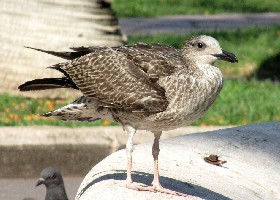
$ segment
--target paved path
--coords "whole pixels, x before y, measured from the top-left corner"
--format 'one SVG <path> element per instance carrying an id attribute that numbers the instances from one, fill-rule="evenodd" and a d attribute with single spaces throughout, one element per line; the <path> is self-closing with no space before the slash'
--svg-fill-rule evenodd
<path id="1" fill-rule="evenodd" d="M 155 18 L 120 18 L 119 23 L 121 27 L 122 32 L 128 36 L 135 35 L 141 35 L 163 33 L 167 33 L 186 34 L 186 32 L 195 31 L 222 29 L 232 29 L 247 27 L 259 26 L 280 25 L 280 13 L 263 13 L 261 14 L 230 14 L 208 15 L 197 15 L 175 16 L 167 16 Z"/>
<path id="2" fill-rule="evenodd" d="M 32 179 L 0 179 L 0 200 L 23 200 L 24 198 L 28 198 L 36 200 L 42 200 L 44 199 L 46 190 L 44 186 L 35 187 L 35 185 L 37 181 L 38 180 L 34 178 Z M 64 179 L 66 190 L 67 195 L 70 200 L 74 199 L 75 196 L 79 186 L 83 178 L 81 177 L 64 177 Z"/>

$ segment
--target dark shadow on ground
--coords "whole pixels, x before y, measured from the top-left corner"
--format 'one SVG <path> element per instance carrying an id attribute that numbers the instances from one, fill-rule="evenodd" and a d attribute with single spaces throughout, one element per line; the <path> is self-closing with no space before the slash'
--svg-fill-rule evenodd
<path id="1" fill-rule="evenodd" d="M 227 200 L 231 199 L 221 194 L 215 192 L 203 187 L 174 179 L 162 176 L 161 177 L 161 182 L 162 186 L 168 189 L 178 192 L 191 195 L 202 198 L 208 200 L 214 200 L 212 199 L 221 200 Z M 81 191 L 77 196 L 79 197 L 83 195 L 86 191 L 88 189 L 93 185 L 99 182 L 111 179 L 118 180 L 125 180 L 126 178 L 126 171 L 122 170 L 116 170 L 118 171 L 114 171 L 110 174 L 107 174 L 103 176 L 101 176 L 95 179 L 83 188 Z M 153 175 L 148 173 L 142 172 L 136 172 L 134 171 L 132 175 L 133 181 L 147 185 L 147 186 L 151 185 L 151 183 L 153 179 Z M 98 174 L 94 175 L 97 176 Z"/>
<path id="2" fill-rule="evenodd" d="M 270 57 L 267 59 L 263 61 L 258 69 L 255 73 L 255 77 L 260 80 L 269 79 L 273 81 L 280 81 L 280 51 L 279 53 L 272 57 Z"/>

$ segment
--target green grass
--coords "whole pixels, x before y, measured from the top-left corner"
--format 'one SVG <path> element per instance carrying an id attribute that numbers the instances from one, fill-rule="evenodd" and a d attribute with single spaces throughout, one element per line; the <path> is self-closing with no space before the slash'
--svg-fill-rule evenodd
<path id="1" fill-rule="evenodd" d="M 224 0 L 114 0 L 112 6 L 118 17 L 151 17 L 169 15 L 199 14 L 207 14 L 230 13 L 236 13 L 245 12 L 249 13 L 270 12 L 280 12 L 280 0 L 236 0 L 232 1 Z"/>
<path id="2" fill-rule="evenodd" d="M 260 82 L 253 80 L 249 81 L 239 80 L 226 80 L 223 90 L 217 100 L 207 113 L 199 120 L 193 124 L 196 125 L 237 125 L 280 120 L 280 108 L 279 104 L 280 90 L 280 84 L 273 83 L 269 81 Z M 62 106 L 72 101 L 70 100 L 59 100 L 37 99 L 32 99 L 4 94 L 0 94 L 0 126 L 38 125 L 52 125 L 72 127 L 87 126 L 110 125 L 116 125 L 116 123 L 111 123 L 106 120 L 98 121 L 94 123 L 63 122 L 55 118 L 49 118 L 37 117 L 37 114 L 41 114 Z"/>
<path id="3" fill-rule="evenodd" d="M 160 43 L 170 45 L 179 48 L 182 46 L 186 39 L 190 38 L 193 35 L 206 34 L 215 37 L 219 41 L 222 48 L 226 50 L 234 53 L 238 58 L 239 62 L 234 64 L 230 64 L 226 62 L 218 62 L 217 65 L 223 71 L 224 76 L 229 77 L 251 77 L 254 73 L 261 65 L 265 60 L 273 57 L 280 53 L 280 26 L 272 26 L 274 27 L 260 28 L 250 28 L 237 30 L 227 31 L 201 32 L 189 33 L 185 35 L 160 35 L 138 36 L 134 36 L 128 39 L 128 43 L 132 44 L 140 41 L 148 43 Z"/>

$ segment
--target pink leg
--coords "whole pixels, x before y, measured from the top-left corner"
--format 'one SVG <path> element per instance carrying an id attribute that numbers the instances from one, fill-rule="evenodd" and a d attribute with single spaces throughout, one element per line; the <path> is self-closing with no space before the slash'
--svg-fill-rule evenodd
<path id="1" fill-rule="evenodd" d="M 156 191 L 168 194 L 180 196 L 191 196 L 189 195 L 173 191 L 162 187 L 160 183 L 159 177 L 158 160 L 158 156 L 160 151 L 159 146 L 159 140 L 162 133 L 163 132 L 159 131 L 157 132 L 153 132 L 154 134 L 154 142 L 152 148 L 152 153 L 154 160 L 154 179 L 152 182 L 152 184 L 155 190 Z"/>
<path id="2" fill-rule="evenodd" d="M 129 135 L 126 145 L 127 162 L 127 180 L 126 178 L 127 183 L 131 183 L 133 182 L 132 179 L 131 175 L 132 167 L 132 160 L 133 144 L 133 137 L 136 132 L 136 131 L 133 127 L 129 126 L 126 126 L 125 128 Z"/>
<path id="3" fill-rule="evenodd" d="M 127 132 L 129 136 L 126 145 L 127 163 L 127 172 L 126 187 L 130 189 L 138 190 L 143 191 L 153 191 L 154 193 L 154 189 L 151 187 L 147 187 L 143 186 L 138 183 L 133 182 L 131 173 L 132 169 L 132 153 L 134 149 L 133 144 L 133 137 L 136 132 L 136 130 L 131 126 L 128 125 L 124 127 Z"/>
<path id="4" fill-rule="evenodd" d="M 156 188 L 158 186 L 160 186 L 159 178 L 158 161 L 158 156 L 160 151 L 159 146 L 159 140 L 161 136 L 162 132 L 153 132 L 154 134 L 154 142 L 152 148 L 152 153 L 154 160 L 154 178 L 152 184 Z"/>

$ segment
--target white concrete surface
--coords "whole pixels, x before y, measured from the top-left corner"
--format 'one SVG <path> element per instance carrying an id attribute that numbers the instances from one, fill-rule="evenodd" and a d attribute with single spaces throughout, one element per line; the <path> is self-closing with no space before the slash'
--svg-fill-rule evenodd
<path id="1" fill-rule="evenodd" d="M 273 200 L 280 199 L 280 122 L 273 122 L 232 128 L 221 130 L 202 133 L 190 134 L 176 137 L 161 141 L 160 146 L 159 167 L 160 165 L 161 182 L 165 187 L 176 191 L 194 195 L 198 199 L 228 199 Z M 136 191 L 125 188 L 126 168 L 126 155 L 124 150 L 120 150 L 106 158 L 94 167 L 87 175 L 80 186 L 76 196 L 76 200 L 105 199 L 161 199 L 185 199 L 180 197 L 158 193 Z M 149 185 L 153 177 L 153 161 L 151 153 L 151 143 L 141 144 L 136 146 L 133 154 L 133 177 L 135 181 Z M 215 154 L 219 155 L 221 160 L 228 161 L 221 167 L 212 165 L 205 162 L 203 158 L 211 154 Z M 188 199 L 196 199 L 192 197 Z"/>

